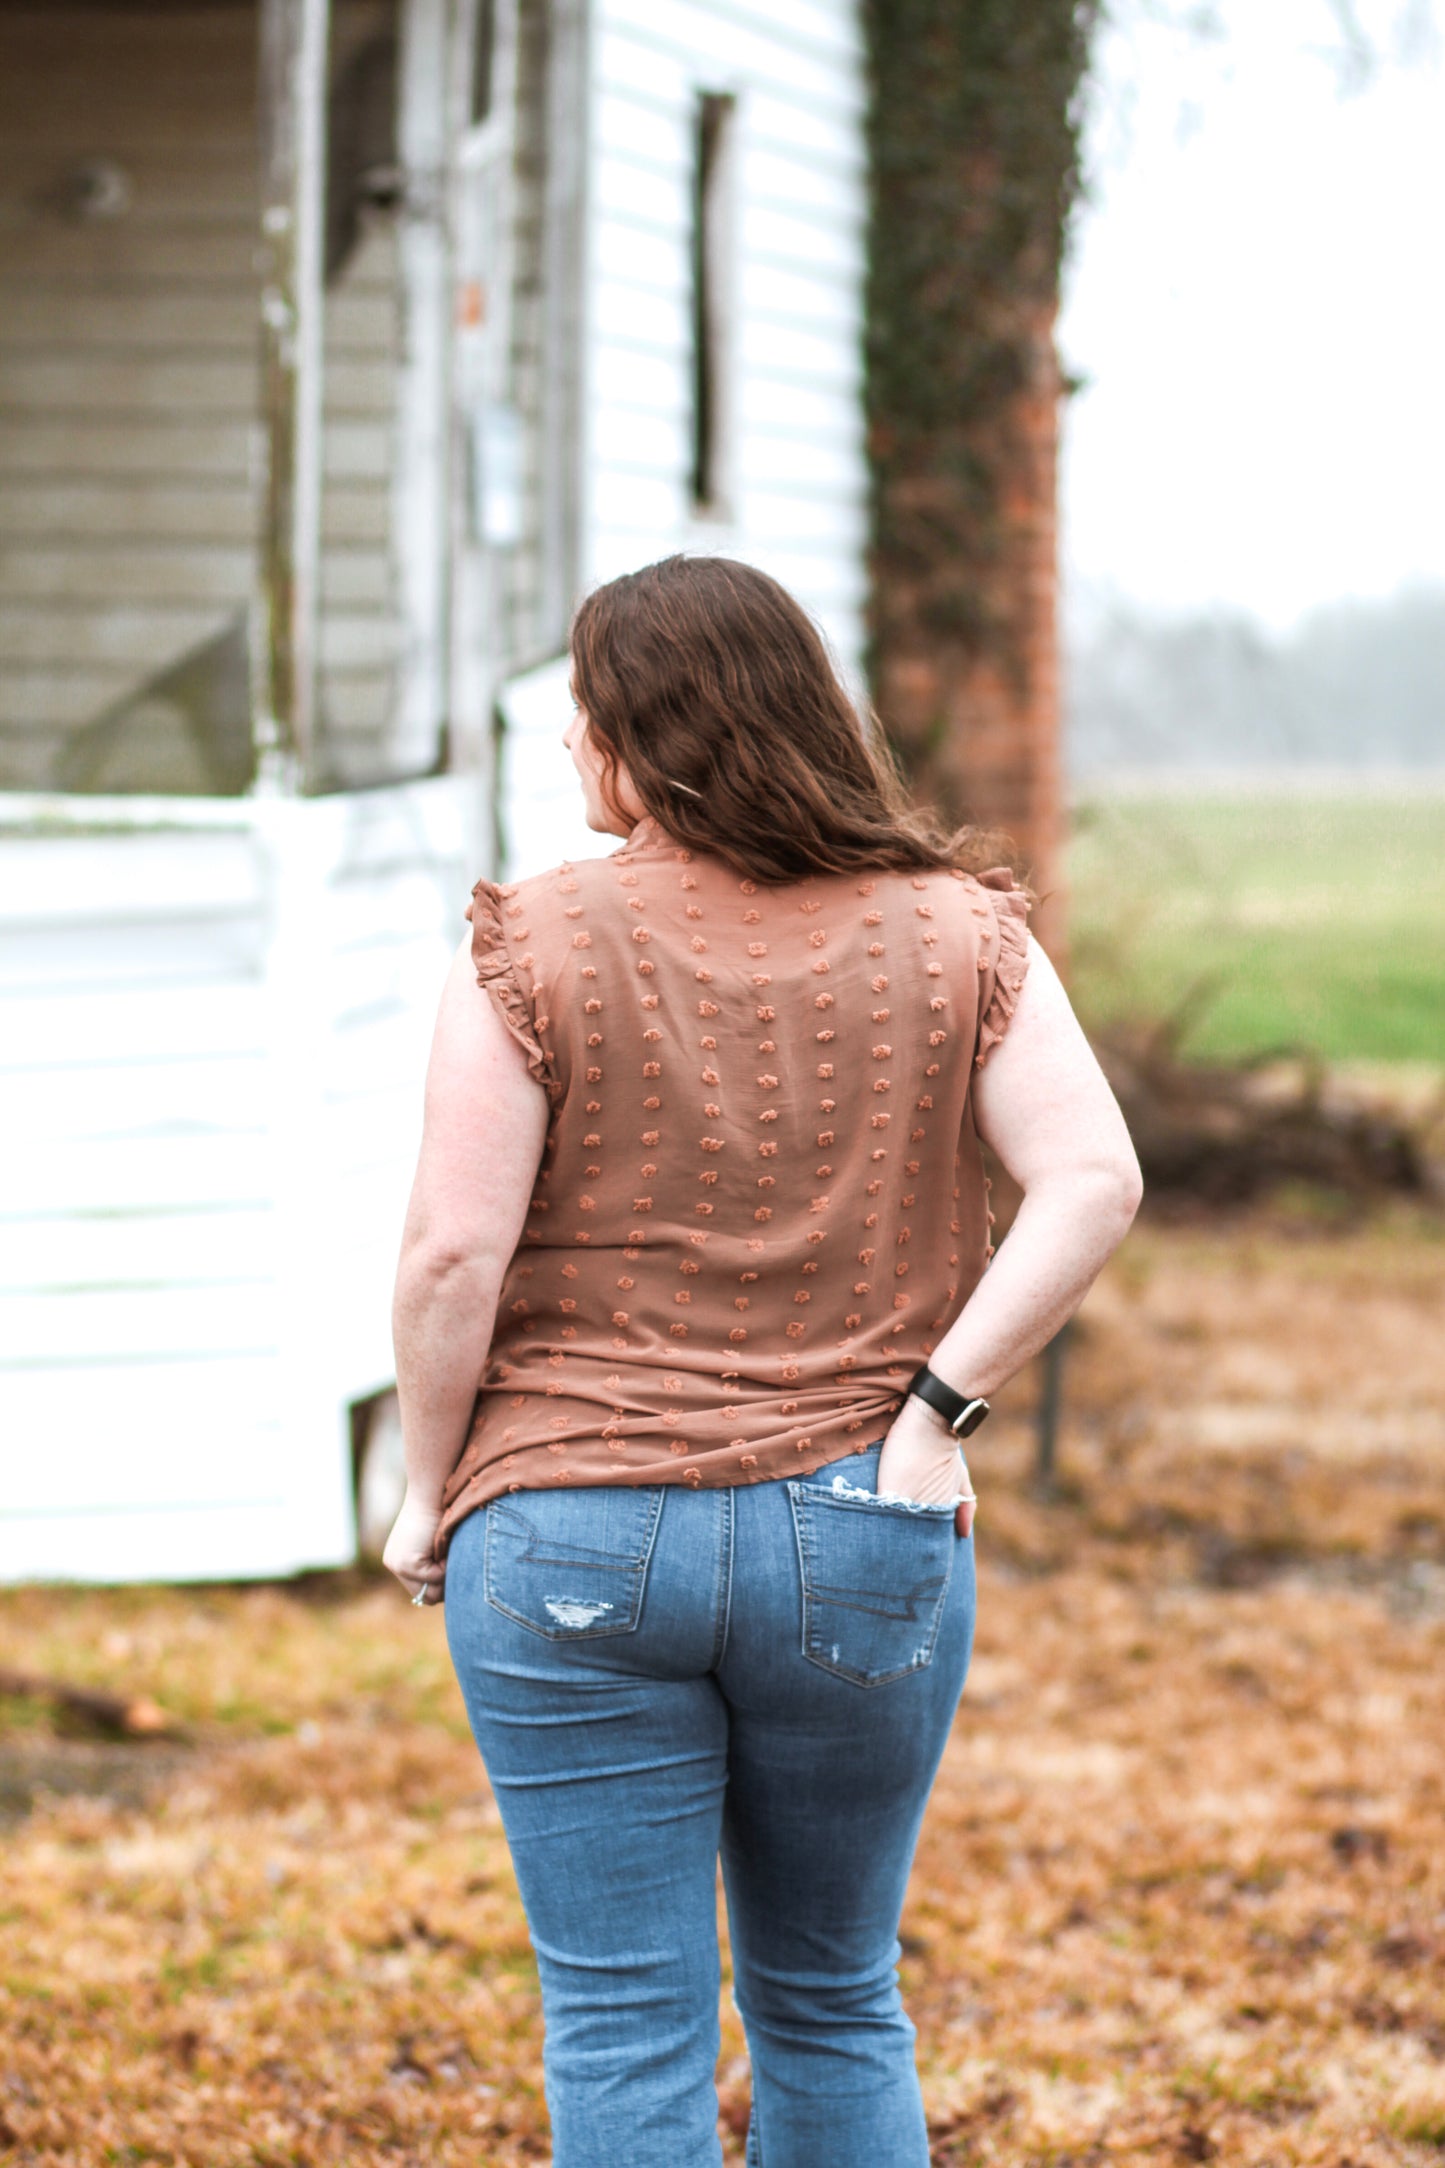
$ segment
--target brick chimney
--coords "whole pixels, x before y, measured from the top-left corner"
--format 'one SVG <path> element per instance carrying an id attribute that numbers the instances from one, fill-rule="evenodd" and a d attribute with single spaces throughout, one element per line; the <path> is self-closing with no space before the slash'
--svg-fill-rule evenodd
<path id="1" fill-rule="evenodd" d="M 871 76 L 871 210 L 868 347 L 869 443 L 874 485 L 870 608 L 872 696 L 918 796 L 951 825 L 967 821 L 1008 834 L 1042 902 L 1034 926 L 1057 953 L 1065 933 L 1061 870 L 1062 792 L 1057 611 L 1057 455 L 1061 378 L 1054 340 L 1064 225 L 1077 181 L 1076 100 L 1094 15 L 1086 0 L 1036 0 L 1028 10 L 973 10 L 948 0 L 864 0 Z"/>

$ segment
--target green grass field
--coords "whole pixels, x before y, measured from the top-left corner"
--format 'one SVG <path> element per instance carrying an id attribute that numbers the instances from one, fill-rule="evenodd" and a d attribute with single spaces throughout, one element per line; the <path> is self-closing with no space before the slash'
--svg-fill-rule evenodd
<path id="1" fill-rule="evenodd" d="M 1183 1050 L 1198 1056 L 1244 1056 L 1285 1049 L 1308 1051 L 1332 1062 L 1377 1061 L 1445 1064 L 1445 794 L 1432 782 L 1416 796 L 1309 795 L 1287 791 L 1096 796 L 1077 806 L 1068 861 L 1071 990 L 1089 1028 L 1127 1016 L 1184 1016 Z"/>

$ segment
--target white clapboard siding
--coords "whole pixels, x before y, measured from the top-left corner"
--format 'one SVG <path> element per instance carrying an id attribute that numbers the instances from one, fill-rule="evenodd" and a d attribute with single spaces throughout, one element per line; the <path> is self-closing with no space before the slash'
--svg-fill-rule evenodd
<path id="1" fill-rule="evenodd" d="M 608 407 L 632 406 L 633 411 L 684 414 L 688 411 L 690 377 L 682 356 L 675 353 L 659 354 L 637 345 L 616 341 L 607 343 L 598 342 L 590 349 L 588 374 L 594 414 Z"/>
<path id="2" fill-rule="evenodd" d="M 687 516 L 687 499 L 683 475 L 676 474 L 663 480 L 598 456 L 593 475 L 592 515 L 600 528 L 622 530 L 644 538 L 652 533 L 664 538 L 679 531 Z"/>
<path id="3" fill-rule="evenodd" d="M 639 97 L 629 91 L 611 89 L 604 83 L 598 86 L 592 109 L 591 132 L 596 153 L 602 159 L 623 158 L 629 162 L 667 175 L 687 168 L 691 152 L 689 116 L 673 99 Z"/>
<path id="4" fill-rule="evenodd" d="M 782 0 L 771 8 L 730 0 L 599 0 L 594 21 L 586 295 L 585 572 L 588 585 L 677 548 L 733 553 L 775 572 L 822 621 L 849 678 L 856 683 L 861 653 L 867 486 L 863 444 L 861 322 L 865 204 L 861 32 L 854 0 Z M 729 92 L 736 100 L 733 175 L 729 410 L 732 416 L 726 517 L 698 519 L 689 500 L 692 387 L 691 229 L 696 101 L 702 92 Z M 532 755 L 520 746 L 519 778 Z M 541 783 L 527 779 L 532 804 Z"/>
<path id="5" fill-rule="evenodd" d="M 417 942 L 430 943 L 437 928 L 435 883 L 419 872 L 387 869 L 366 877 L 336 881 L 325 902 L 327 928 L 338 958 L 359 954 L 414 952 Z M 458 939 L 462 930 L 461 915 L 466 896 L 457 896 L 456 917 Z M 333 1014 L 348 1013 L 338 1003 Z"/>
<path id="6" fill-rule="evenodd" d="M 173 801 L 0 798 L 0 1581 L 53 1575 L 95 1579 L 271 1574 L 351 1556 L 350 1407 L 391 1383 L 389 1296 L 419 1134 L 425 1064 L 440 988 L 457 942 L 477 856 L 475 786 L 443 780 L 315 800 Z"/>
<path id="7" fill-rule="evenodd" d="M 744 378 L 739 391 L 738 414 L 749 444 L 766 445 L 796 436 L 847 445 L 850 426 L 855 422 L 859 403 L 858 386 L 854 383 L 838 388 L 754 372 Z"/>
<path id="8" fill-rule="evenodd" d="M 50 822 L 44 813 L 31 822 L 7 821 L 3 831 L 5 848 L 0 860 L 0 922 L 29 926 L 69 926 L 83 933 L 97 928 L 97 900 L 123 888 L 128 912 L 137 918 L 174 920 L 180 913 L 246 912 L 259 909 L 263 900 L 254 836 L 243 808 L 235 808 L 203 830 L 186 811 L 108 830 L 100 816 L 89 819 L 70 801 L 59 802 L 67 809 Z M 137 832 L 159 838 L 155 848 L 140 856 L 134 847 Z M 56 851 L 57 831 L 64 841 L 64 852 Z"/>
<path id="9" fill-rule="evenodd" d="M 621 402 L 597 406 L 592 415 L 593 442 L 612 467 L 627 467 L 673 480 L 685 471 L 691 447 L 688 419 L 684 412 L 642 408 Z"/>
<path id="10" fill-rule="evenodd" d="M 838 31 L 828 40 L 818 40 L 792 29 L 793 0 L 782 0 L 770 11 L 729 6 L 722 0 L 670 0 L 664 12 L 651 0 L 607 0 L 603 17 L 608 30 L 628 35 L 638 44 L 685 67 L 704 65 L 711 71 L 726 69 L 735 82 L 755 82 L 778 95 L 841 117 L 861 116 L 862 94 L 856 43 L 848 34 L 855 21 L 852 5 L 840 5 L 834 13 Z"/>
<path id="11" fill-rule="evenodd" d="M 255 1560 L 298 1564 L 279 1540 L 284 1518 L 275 1395 L 280 1345 L 271 1154 L 266 1135 L 265 967 L 269 936 L 265 853 L 245 811 L 50 801 L 0 800 L 0 1090 L 6 1162 L 0 1196 L 0 1577 L 70 1574 L 113 1579 L 151 1570 L 193 1571 L 193 1554 L 163 1570 L 147 1533 L 161 1517 L 263 1513 L 276 1525 Z"/>
<path id="12" fill-rule="evenodd" d="M 856 294 L 848 283 L 840 282 L 832 265 L 778 263 L 760 253 L 744 255 L 737 270 L 740 306 L 759 321 L 801 322 L 849 339 L 856 330 Z"/>
<path id="13" fill-rule="evenodd" d="M 64 1212 L 0 1218 L 0 1287 L 15 1293 L 84 1288 L 95 1289 L 172 1284 L 191 1286 L 239 1280 L 257 1281 L 270 1272 L 275 1245 L 267 1199 L 251 1205 L 168 1211 L 149 1205 L 135 1211 L 88 1215 L 82 1260 L 77 1254 L 75 1226 Z M 15 1078 L 6 1078 L 4 1089 L 7 1119 L 17 1119 L 25 1135 L 26 1105 Z M 77 1120 L 93 1120 L 96 1097 L 103 1099 L 123 1073 L 113 1069 L 104 1075 L 98 1095 L 92 1085 Z M 52 1075 L 44 1080 L 64 1107 L 70 1103 Z"/>
<path id="14" fill-rule="evenodd" d="M 860 200 L 865 177 L 860 154 L 846 159 L 755 140 L 750 151 L 750 185 L 755 202 L 788 209 L 800 216 L 810 215 L 832 227 L 840 226 L 846 231 L 848 222 L 839 220 L 840 189 L 847 190 L 856 204 Z"/>
<path id="15" fill-rule="evenodd" d="M 272 1173 L 266 1132 L 258 1129 L 249 1134 L 195 1134 L 184 1131 L 161 1137 L 87 1139 L 35 1144 L 18 1153 L 5 1178 L 5 1209 L 21 1217 L 53 1212 L 74 1214 L 185 1207 L 198 1198 L 218 1210 L 259 1203 L 271 1194 Z M 186 998 L 181 986 L 175 998 Z"/>
<path id="16" fill-rule="evenodd" d="M 67 1364 L 81 1345 L 92 1359 L 142 1363 L 179 1356 L 275 1354 L 278 1344 L 277 1291 L 269 1273 L 259 1281 L 218 1282 L 201 1287 L 166 1284 L 148 1287 L 42 1289 L 35 1292 L 15 1291 L 0 1298 L 0 1361 L 21 1371 Z"/>
<path id="17" fill-rule="evenodd" d="M 156 1431 L 177 1441 L 172 1455 L 137 1455 L 123 1423 L 128 1373 L 134 1365 L 95 1363 L 49 1373 L 34 1369 L 7 1390 L 7 1406 L 24 1430 L 63 1439 L 68 1495 L 58 1494 L 57 1471 L 45 1454 L 7 1455 L 6 1500 L 0 1511 L 0 1578 L 27 1578 L 14 1552 L 28 1522 L 44 1517 L 72 1523 L 82 1543 L 95 1537 L 97 1520 L 111 1521 L 123 1541 L 133 1540 L 134 1524 L 149 1509 L 168 1517 L 209 1499 L 223 1508 L 232 1501 L 285 1501 L 289 1489 L 280 1455 L 281 1433 L 271 1401 L 272 1366 L 266 1359 L 234 1356 L 147 1366 L 145 1379 Z M 183 1565 L 166 1577 L 187 1578 Z"/>
<path id="18" fill-rule="evenodd" d="M 862 276 L 862 231 L 838 216 L 836 203 L 832 215 L 821 205 L 810 205 L 807 209 L 747 195 L 741 204 L 739 247 L 744 262 L 754 253 L 760 261 L 794 270 L 805 285 L 824 273 L 855 280 Z M 844 196 L 846 184 L 838 182 L 834 194 Z"/>
<path id="19" fill-rule="evenodd" d="M 265 1043 L 260 982 L 238 980 L 219 971 L 204 982 L 189 984 L 182 1004 L 174 988 L 100 985 L 77 996 L 76 990 L 47 990 L 20 996 L 8 991 L 4 997 L 6 1060 L 22 1066 L 125 1062 L 137 1046 L 158 1060 L 204 1055 L 249 1055 Z"/>
<path id="20" fill-rule="evenodd" d="M 438 926 L 435 914 L 428 932 L 402 943 L 381 936 L 362 946 L 331 950 L 324 987 L 316 990 L 329 1018 L 356 1014 L 361 1008 L 381 1000 L 407 998 L 428 971 L 435 952 Z"/>
<path id="21" fill-rule="evenodd" d="M 760 464 L 758 475 L 744 484 L 752 513 L 760 530 L 771 530 L 770 548 L 813 552 L 831 542 L 838 547 L 841 572 L 851 579 L 856 575 L 846 561 L 849 552 L 863 548 L 866 523 L 865 504 L 860 492 L 796 482 L 775 486 L 773 476 Z"/>
<path id="22" fill-rule="evenodd" d="M 599 150 L 596 155 L 595 177 L 588 201 L 597 219 L 616 217 L 632 222 L 649 224 L 658 232 L 671 232 L 679 246 L 686 248 L 687 236 L 685 182 L 681 167 L 674 176 L 659 175 L 658 169 L 623 155 L 604 156 Z"/>
<path id="23" fill-rule="evenodd" d="M 614 212 L 605 219 L 599 219 L 595 230 L 593 268 L 600 285 L 620 281 L 675 295 L 677 231 Z"/>
<path id="24" fill-rule="evenodd" d="M 685 294 L 661 292 L 629 279 L 598 280 L 594 301 L 592 330 L 596 337 L 653 347 L 670 354 L 686 355 L 691 316 Z"/>
<path id="25" fill-rule="evenodd" d="M 753 373 L 768 381 L 785 380 L 802 386 L 815 385 L 826 391 L 851 391 L 862 401 L 862 357 L 854 343 L 825 328 L 816 328 L 805 316 L 787 324 L 753 318 L 743 311 L 738 326 L 736 363 L 744 380 Z"/>

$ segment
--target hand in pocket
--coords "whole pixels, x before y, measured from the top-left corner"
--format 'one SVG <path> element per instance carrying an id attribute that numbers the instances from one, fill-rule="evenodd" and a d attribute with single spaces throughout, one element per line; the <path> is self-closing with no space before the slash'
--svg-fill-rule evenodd
<path id="1" fill-rule="evenodd" d="M 913 1397 L 906 1399 L 884 1440 L 875 1487 L 880 1494 L 894 1494 L 929 1504 L 941 1504 L 959 1498 L 954 1528 L 961 1538 L 971 1533 L 975 1510 L 972 1481 L 962 1451 L 940 1420 Z"/>

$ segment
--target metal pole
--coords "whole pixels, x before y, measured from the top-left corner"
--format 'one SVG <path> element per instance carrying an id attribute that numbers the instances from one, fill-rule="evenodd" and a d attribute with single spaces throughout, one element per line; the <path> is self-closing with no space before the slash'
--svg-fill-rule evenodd
<path id="1" fill-rule="evenodd" d="M 1057 1457 L 1064 1363 L 1071 1325 L 1066 1322 L 1040 1353 L 1041 1378 L 1037 1417 L 1036 1487 L 1044 1497 L 1053 1497 L 1057 1489 Z"/>

